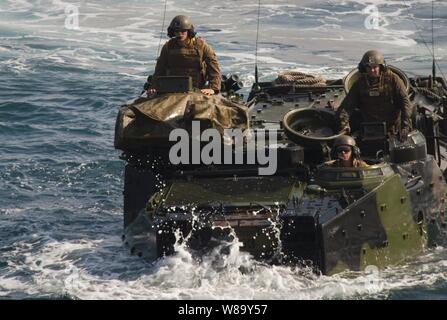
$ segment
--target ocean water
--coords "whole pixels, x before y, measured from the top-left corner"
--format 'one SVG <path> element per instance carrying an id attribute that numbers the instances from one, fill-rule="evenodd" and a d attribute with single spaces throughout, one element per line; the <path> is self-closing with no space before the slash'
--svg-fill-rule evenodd
<path id="1" fill-rule="evenodd" d="M 401 265 L 383 271 L 351 272 L 330 277 L 314 275 L 307 269 L 263 265 L 239 250 L 238 243 L 231 244 L 230 255 L 223 256 L 213 251 L 198 262 L 181 246 L 176 255 L 152 263 L 131 255 L 121 241 L 123 200 L 122 196 L 124 163 L 118 158 L 120 153 L 113 148 L 114 125 L 118 107 L 139 94 L 147 76 L 153 71 L 159 46 L 167 40 L 164 30 L 176 14 L 189 15 L 199 33 L 215 48 L 224 74 L 237 73 L 248 88 L 253 82 L 258 1 L 239 0 L 209 1 L 167 0 L 164 26 L 163 20 L 165 1 L 145 0 L 81 0 L 77 1 L 47 0 L 1 0 L 0 8 L 0 298 L 145 299 L 447 299 L 447 249 L 439 247 Z M 260 27 L 257 59 L 261 80 L 273 79 L 280 70 L 294 69 L 321 74 L 328 78 L 341 77 L 354 67 L 366 50 L 377 48 L 383 51 L 388 62 L 406 71 L 410 75 L 427 74 L 431 71 L 432 39 L 432 1 L 392 0 L 352 1 L 348 0 L 308 1 L 263 0 L 260 13 Z M 441 70 L 447 74 L 447 1 L 435 1 L 434 29 L 435 53 Z M 370 18 L 373 11 L 378 10 L 377 24 Z"/>

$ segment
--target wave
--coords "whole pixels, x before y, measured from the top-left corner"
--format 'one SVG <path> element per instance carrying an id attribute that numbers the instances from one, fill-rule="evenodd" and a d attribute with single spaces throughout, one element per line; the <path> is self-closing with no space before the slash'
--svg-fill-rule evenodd
<path id="1" fill-rule="evenodd" d="M 33 241 L 17 238 L 18 246 L 7 253 L 13 257 L 23 256 L 22 263 L 12 258 L 9 274 L 1 276 L 3 288 L 10 292 L 26 292 L 31 296 L 38 295 L 67 295 L 79 299 L 236 299 L 278 299 L 282 300 L 319 299 L 363 299 L 386 298 L 398 289 L 411 288 L 432 288 L 440 285 L 447 277 L 446 271 L 445 249 L 440 248 L 405 266 L 393 267 L 383 271 L 372 268 L 365 272 L 348 272 L 329 277 L 316 275 L 308 268 L 265 265 L 254 260 L 248 254 L 241 252 L 239 243 L 224 243 L 200 258 L 196 257 L 184 247 L 179 246 L 175 255 L 152 262 L 129 255 L 122 245 L 119 237 L 108 235 L 111 230 L 100 228 L 96 237 L 91 234 L 82 239 L 58 241 L 47 233 L 33 234 Z M 20 275 L 26 273 L 31 275 L 32 285 L 22 280 Z"/>

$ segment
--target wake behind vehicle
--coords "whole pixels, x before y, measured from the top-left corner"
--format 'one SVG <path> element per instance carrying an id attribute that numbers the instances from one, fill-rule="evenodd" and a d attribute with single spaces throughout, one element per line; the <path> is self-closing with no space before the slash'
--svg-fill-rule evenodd
<path id="1" fill-rule="evenodd" d="M 334 113 L 359 75 L 356 68 L 343 79 L 328 80 L 294 72 L 282 73 L 273 82 L 254 83 L 246 102 L 235 91 L 238 87 L 234 78 L 228 78 L 222 96 L 207 97 L 192 90 L 187 80 L 174 77 L 165 80 L 165 86 L 160 95 L 153 98 L 142 98 L 122 107 L 117 119 L 115 146 L 123 151 L 122 159 L 126 161 L 124 185 L 124 240 L 134 254 L 143 256 L 155 253 L 160 257 L 175 253 L 175 243 L 184 242 L 196 253 L 207 251 L 223 241 L 233 242 L 236 237 L 242 244 L 241 249 L 266 262 L 310 265 L 324 274 L 332 274 L 345 270 L 363 270 L 370 265 L 383 268 L 418 254 L 427 248 L 445 243 L 446 233 L 445 200 L 446 196 L 445 167 L 446 122 L 445 115 L 447 86 L 443 79 L 430 77 L 408 78 L 400 69 L 390 66 L 404 81 L 414 107 L 413 121 L 415 128 L 403 142 L 387 134 L 385 123 L 364 123 L 358 133 L 357 140 L 368 168 L 341 168 L 325 166 L 324 162 L 331 159 L 332 143 L 339 135 Z M 241 145 L 223 138 L 219 142 L 222 152 L 216 155 L 217 145 L 210 154 L 213 161 L 192 161 L 211 143 L 200 134 L 212 127 L 224 137 L 224 129 L 232 128 L 247 133 Z M 185 129 L 189 134 L 187 161 L 172 164 L 172 149 L 178 141 L 170 141 L 169 136 L 174 129 Z M 260 170 L 267 167 L 266 162 L 253 161 L 252 154 L 264 156 L 276 155 L 276 170 L 270 175 L 260 175 Z M 234 161 L 225 161 L 228 149 Z M 201 124 L 199 131 L 194 134 L 195 123 Z"/>

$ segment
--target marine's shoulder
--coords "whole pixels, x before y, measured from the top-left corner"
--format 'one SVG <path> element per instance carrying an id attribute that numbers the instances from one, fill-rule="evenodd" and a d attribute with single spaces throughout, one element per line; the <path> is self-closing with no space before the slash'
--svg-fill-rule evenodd
<path id="1" fill-rule="evenodd" d="M 389 69 L 385 72 L 385 77 L 386 77 L 390 80 L 395 83 L 402 83 L 403 85 L 403 81 L 398 74 Z"/>
<path id="2" fill-rule="evenodd" d="M 367 87 L 366 74 L 362 73 L 360 73 L 358 79 L 355 81 L 354 82 L 349 90 L 348 94 L 351 93 L 357 92 L 362 89 L 362 88 Z"/>
<path id="3" fill-rule="evenodd" d="M 167 48 L 171 48 L 175 43 L 175 39 L 174 38 L 170 38 L 172 39 L 169 39 L 165 42 L 163 46 Z"/>
<path id="4" fill-rule="evenodd" d="M 191 40 L 193 44 L 203 45 L 207 45 L 207 44 L 206 40 L 202 37 L 198 36 L 196 36 L 191 39 Z"/>
<path id="5" fill-rule="evenodd" d="M 200 37 L 194 37 L 193 39 L 193 43 L 195 43 L 201 48 L 205 48 L 213 50 L 212 49 L 212 48 L 204 38 Z"/>
<path id="6" fill-rule="evenodd" d="M 354 167 L 363 168 L 368 168 L 369 166 L 366 162 L 361 159 L 354 159 Z"/>

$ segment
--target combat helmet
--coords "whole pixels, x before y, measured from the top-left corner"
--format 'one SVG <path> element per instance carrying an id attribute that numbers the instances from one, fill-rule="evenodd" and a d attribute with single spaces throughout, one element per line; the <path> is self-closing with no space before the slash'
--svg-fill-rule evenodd
<path id="1" fill-rule="evenodd" d="M 177 31 L 184 30 L 188 30 L 188 35 L 190 38 L 194 37 L 196 33 L 195 33 L 193 24 L 190 22 L 189 18 L 183 15 L 179 15 L 175 17 L 174 17 L 169 26 L 167 30 L 168 32 L 168 36 L 171 38 L 175 36 L 175 32 Z"/>
<path id="2" fill-rule="evenodd" d="M 356 145 L 356 143 L 353 137 L 346 135 L 342 135 L 335 139 L 335 140 L 333 144 L 333 154 L 335 157 L 335 152 L 338 146 L 346 145 L 351 147 L 352 149 L 353 156 L 356 158 L 360 158 L 360 150 Z"/>
<path id="3" fill-rule="evenodd" d="M 377 50 L 368 50 L 363 56 L 358 66 L 358 68 L 361 73 L 365 73 L 366 71 L 366 66 L 371 65 L 380 65 L 383 72 L 385 70 L 387 66 L 383 54 Z"/>

